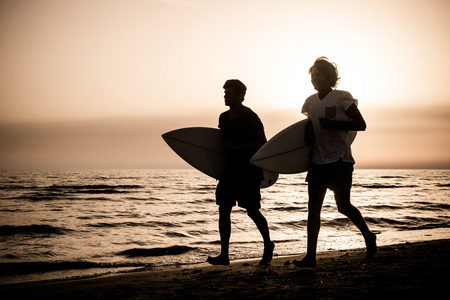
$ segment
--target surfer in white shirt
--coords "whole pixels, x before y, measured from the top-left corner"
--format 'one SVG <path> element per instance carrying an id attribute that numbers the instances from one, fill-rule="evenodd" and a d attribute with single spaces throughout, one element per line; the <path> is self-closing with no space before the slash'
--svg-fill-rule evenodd
<path id="1" fill-rule="evenodd" d="M 327 57 L 319 57 L 309 71 L 312 84 L 318 93 L 306 98 L 302 111 L 311 121 L 313 131 L 311 160 L 306 179 L 308 183 L 308 192 L 309 200 L 308 204 L 307 241 L 307 254 L 302 260 L 293 262 L 298 267 L 315 267 L 317 243 L 320 227 L 320 218 L 322 206 L 327 189 L 333 190 L 338 211 L 347 216 L 357 227 L 361 232 L 365 240 L 367 250 L 366 257 L 373 258 L 377 250 L 376 241 L 376 235 L 370 231 L 359 210 L 350 203 L 350 194 L 354 161 L 351 151 L 348 131 L 363 131 L 367 128 L 365 121 L 357 107 L 357 101 L 347 92 L 334 89 L 339 79 L 336 65 L 328 61 Z"/>

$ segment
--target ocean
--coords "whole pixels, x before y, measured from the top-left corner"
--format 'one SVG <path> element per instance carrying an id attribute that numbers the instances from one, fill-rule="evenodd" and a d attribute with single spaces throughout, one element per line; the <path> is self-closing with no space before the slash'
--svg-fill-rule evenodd
<path id="1" fill-rule="evenodd" d="M 220 248 L 218 226 L 218 208 L 215 203 L 215 180 L 193 169 L 136 169 L 132 170 L 0 170 L 0 284 L 8 284 L 78 278 L 123 272 L 164 268 L 181 268 L 205 263 L 206 257 L 218 255 Z M 386 245 L 446 238 L 450 238 L 450 170 L 389 170 L 355 169 L 352 193 L 352 203 L 359 208 L 370 229 L 378 234 L 378 245 Z M 281 256 L 305 254 L 306 249 L 307 187 L 304 174 L 280 175 L 277 184 L 262 190 L 262 212 L 268 221 L 272 239 L 276 245 L 274 255 Z M 318 251 L 364 248 L 364 240 L 354 225 L 336 209 L 332 192 L 328 192 L 323 206 Z M 232 228 L 230 255 L 231 260 L 262 257 L 263 243 L 258 231 L 243 209 L 236 207 L 232 213 Z"/>

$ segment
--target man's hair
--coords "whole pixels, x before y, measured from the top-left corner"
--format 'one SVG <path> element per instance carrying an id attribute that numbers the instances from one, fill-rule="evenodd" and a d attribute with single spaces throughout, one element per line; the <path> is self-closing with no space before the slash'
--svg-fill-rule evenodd
<path id="1" fill-rule="evenodd" d="M 235 92 L 237 95 L 242 94 L 245 96 L 247 88 L 246 87 L 240 80 L 236 79 L 231 79 L 226 81 L 223 87 L 224 89 L 227 88 L 233 88 Z"/>
<path id="2" fill-rule="evenodd" d="M 309 74 L 311 74 L 314 67 L 315 68 L 319 71 L 319 72 L 324 74 L 329 81 L 330 79 L 331 87 L 335 88 L 337 86 L 340 79 L 337 68 L 337 65 L 334 63 L 329 61 L 327 57 L 322 56 L 318 58 L 317 59 L 314 64 L 309 70 Z"/>

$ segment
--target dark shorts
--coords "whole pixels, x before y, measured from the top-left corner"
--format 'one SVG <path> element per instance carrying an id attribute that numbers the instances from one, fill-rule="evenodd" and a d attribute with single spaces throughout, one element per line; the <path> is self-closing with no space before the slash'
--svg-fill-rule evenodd
<path id="1" fill-rule="evenodd" d="M 217 186 L 216 191 L 216 205 L 226 205 L 235 206 L 238 201 L 238 206 L 247 209 L 260 209 L 261 207 L 260 203 L 261 199 L 260 188 L 261 180 L 248 180 L 244 181 L 228 180 L 220 180 Z"/>
<path id="2" fill-rule="evenodd" d="M 322 165 L 319 165 L 311 162 L 309 168 L 306 178 L 306 181 L 310 184 L 317 184 L 321 183 L 331 190 L 335 192 L 344 191 L 350 190 L 352 185 L 352 174 L 354 169 L 352 163 L 348 163 L 340 161 L 334 163 Z"/>

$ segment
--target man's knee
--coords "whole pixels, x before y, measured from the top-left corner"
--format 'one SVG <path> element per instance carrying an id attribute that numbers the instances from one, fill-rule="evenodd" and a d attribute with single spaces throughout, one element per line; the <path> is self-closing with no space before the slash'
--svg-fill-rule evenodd
<path id="1" fill-rule="evenodd" d="M 252 217 L 252 219 L 257 217 L 261 215 L 260 211 L 258 210 L 260 209 L 247 209 L 247 214 L 251 219 Z"/>
<path id="2" fill-rule="evenodd" d="M 338 212 L 340 212 L 342 214 L 346 215 L 350 212 L 351 208 L 349 205 L 339 205 L 337 206 Z"/>
<path id="3" fill-rule="evenodd" d="M 222 215 L 227 215 L 231 214 L 232 208 L 232 206 L 226 205 L 220 205 L 219 208 L 219 214 Z"/>

